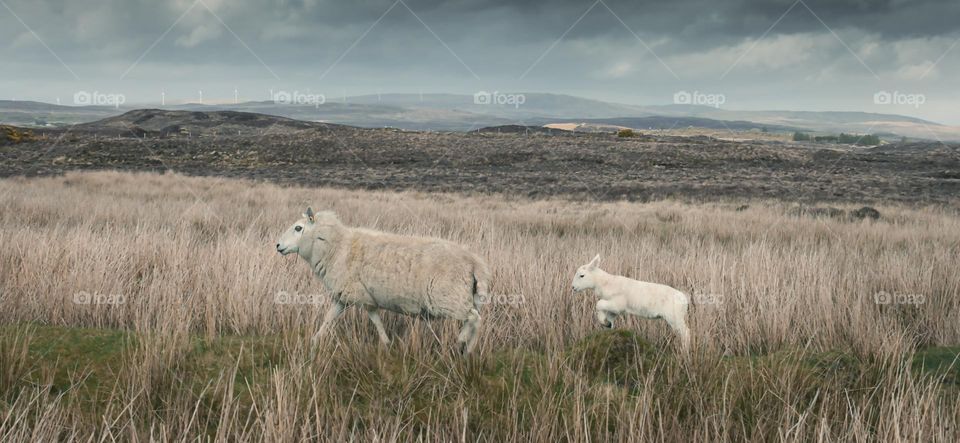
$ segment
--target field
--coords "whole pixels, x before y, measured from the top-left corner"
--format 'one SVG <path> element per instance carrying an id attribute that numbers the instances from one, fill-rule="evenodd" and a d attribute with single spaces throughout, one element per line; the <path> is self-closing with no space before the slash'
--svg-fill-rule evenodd
<path id="1" fill-rule="evenodd" d="M 488 441 L 773 441 L 956 441 L 960 419 L 960 282 L 956 275 L 960 243 L 960 216 L 951 205 L 903 205 L 897 196 L 877 205 L 881 219 L 855 221 L 794 215 L 791 205 L 755 194 L 747 208 L 734 199 L 695 203 L 676 198 L 646 202 L 567 200 L 564 195 L 528 201 L 526 192 L 509 196 L 305 187 L 326 180 L 292 171 L 282 185 L 236 179 L 103 171 L 0 180 L 0 440 L 195 440 L 241 441 L 358 440 Z M 476 354 L 465 361 L 455 353 L 456 324 L 383 314 L 393 344 L 381 347 L 366 316 L 352 311 L 336 326 L 334 337 L 312 353 L 308 341 L 327 303 L 326 295 L 301 260 L 276 254 L 275 241 L 307 205 L 336 210 L 347 224 L 401 233 L 442 237 L 465 244 L 489 261 L 494 274 L 492 302 L 481 309 L 485 322 Z M 693 352 L 683 356 L 663 323 L 627 319 L 608 332 L 594 322 L 592 293 L 571 294 L 572 271 L 600 252 L 604 270 L 674 286 L 692 295 Z M 125 164 L 145 155 L 83 144 L 62 147 L 60 163 L 106 151 Z M 4 150 L 10 165 L 52 165 L 18 146 Z M 907 178 L 876 177 L 884 183 L 926 183 L 906 173 Z M 164 161 L 189 163 L 189 155 L 169 152 Z M 809 154 L 799 149 L 784 152 L 782 161 Z M 929 202 L 947 201 L 945 192 Z"/>
<path id="2" fill-rule="evenodd" d="M 480 194 L 498 193 L 536 198 L 560 197 L 594 201 L 654 201 L 666 199 L 695 202 L 729 199 L 770 199 L 818 204 L 824 202 L 874 204 L 889 202 L 957 206 L 960 189 L 960 146 L 937 143 L 913 143 L 867 148 L 763 140 L 764 134 L 753 132 L 722 134 L 724 140 L 704 136 L 678 136 L 657 132 L 622 139 L 612 134 L 575 134 L 554 130 L 550 133 L 438 133 L 358 128 L 288 120 L 253 114 L 238 122 L 225 118 L 222 113 L 183 113 L 172 116 L 137 111 L 108 121 L 40 134 L 41 140 L 0 146 L 0 177 L 50 175 L 74 170 L 107 169 L 161 172 L 170 169 L 189 175 L 221 176 L 264 180 L 291 185 Z M 166 136 L 170 128 L 188 129 L 190 136 Z"/>

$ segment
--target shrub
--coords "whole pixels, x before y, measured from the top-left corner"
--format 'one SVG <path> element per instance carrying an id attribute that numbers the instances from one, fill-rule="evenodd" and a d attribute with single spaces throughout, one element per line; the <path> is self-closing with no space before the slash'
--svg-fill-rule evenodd
<path id="1" fill-rule="evenodd" d="M 36 138 L 32 132 L 33 131 L 25 130 L 12 126 L 0 125 L 0 144 L 11 143 L 17 143 L 36 140 Z"/>

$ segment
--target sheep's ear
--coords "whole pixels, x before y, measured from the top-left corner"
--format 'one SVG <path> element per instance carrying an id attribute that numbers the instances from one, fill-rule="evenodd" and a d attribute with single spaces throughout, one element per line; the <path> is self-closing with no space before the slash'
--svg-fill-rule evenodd
<path id="1" fill-rule="evenodd" d="M 303 216 L 308 219 L 308 221 L 312 223 L 315 222 L 315 214 L 312 208 L 313 207 L 308 207 L 304 213 Z"/>
<path id="2" fill-rule="evenodd" d="M 591 269 L 595 269 L 597 268 L 600 261 L 600 256 L 598 253 L 591 261 L 587 266 Z"/>

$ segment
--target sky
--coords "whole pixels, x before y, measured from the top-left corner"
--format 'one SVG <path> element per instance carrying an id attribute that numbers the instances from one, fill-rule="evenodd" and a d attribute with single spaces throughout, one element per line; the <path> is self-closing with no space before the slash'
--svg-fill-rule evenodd
<path id="1" fill-rule="evenodd" d="M 395 92 L 472 94 L 478 91 L 559 93 L 635 105 L 674 104 L 677 92 L 686 91 L 695 100 L 721 102 L 723 108 L 745 110 L 865 111 L 908 115 L 960 126 L 960 0 L 755 0 L 585 1 L 287 0 L 0 0 L 0 98 L 74 104 L 78 92 L 123 98 L 126 103 L 226 102 L 269 99 L 271 90 L 299 91 L 333 97 Z"/>

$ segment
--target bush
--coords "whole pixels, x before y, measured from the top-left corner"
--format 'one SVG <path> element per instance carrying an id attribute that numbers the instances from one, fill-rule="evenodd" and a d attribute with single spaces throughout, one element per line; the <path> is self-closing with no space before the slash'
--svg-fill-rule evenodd
<path id="1" fill-rule="evenodd" d="M 623 137 L 623 138 L 636 136 L 636 133 L 631 129 L 626 128 L 624 129 L 620 129 L 617 134 L 618 137 Z"/>
<path id="2" fill-rule="evenodd" d="M 0 144 L 11 143 L 17 143 L 36 140 L 36 138 L 32 132 L 28 130 L 24 130 L 13 126 L 0 125 Z"/>
<path id="3" fill-rule="evenodd" d="M 812 140 L 818 143 L 831 143 L 852 144 L 860 146 L 874 146 L 880 144 L 880 139 L 877 135 L 871 134 L 851 134 L 841 133 L 837 135 L 810 136 L 809 134 L 800 132 L 794 132 L 793 141 L 808 141 Z"/>
<path id="4" fill-rule="evenodd" d="M 839 144 L 840 143 L 852 144 L 866 146 L 872 146 L 880 144 L 880 140 L 878 136 L 870 134 L 866 134 L 862 135 L 841 133 L 838 137 Z"/>

